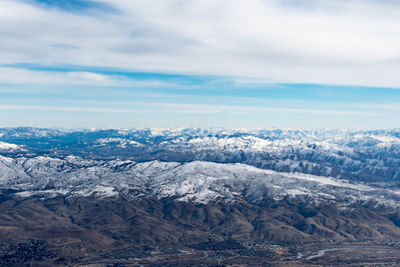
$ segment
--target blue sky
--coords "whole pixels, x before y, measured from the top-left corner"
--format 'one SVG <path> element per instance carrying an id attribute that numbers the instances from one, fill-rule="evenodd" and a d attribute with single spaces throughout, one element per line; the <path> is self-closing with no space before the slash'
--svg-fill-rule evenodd
<path id="1" fill-rule="evenodd" d="M 218 0 L 192 1 L 164 0 L 135 1 L 109 0 L 94 1 L 76 0 L 70 1 L 34 0 L 18 1 L 4 0 L 0 4 L 0 126 L 77 127 L 131 128 L 136 127 L 236 127 L 333 128 L 400 128 L 400 77 L 397 72 L 400 68 L 400 6 L 393 1 L 336 1 L 332 3 L 314 0 L 295 1 L 283 0 L 268 0 L 233 1 Z"/>

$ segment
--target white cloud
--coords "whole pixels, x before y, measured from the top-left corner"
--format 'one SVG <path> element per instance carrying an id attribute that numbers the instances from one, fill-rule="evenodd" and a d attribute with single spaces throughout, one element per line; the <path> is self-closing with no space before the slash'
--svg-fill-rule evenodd
<path id="1" fill-rule="evenodd" d="M 0 83 L 26 85 L 38 84 L 41 85 L 46 84 L 55 85 L 53 84 L 62 85 L 72 85 L 77 86 L 81 85 L 98 86 L 109 86 L 132 87 L 179 87 L 179 85 L 174 83 L 170 83 L 163 81 L 147 79 L 149 80 L 136 80 L 124 76 L 118 75 L 98 74 L 100 73 L 73 71 L 69 72 L 49 71 L 41 71 L 7 67 L 0 67 Z"/>
<path id="2" fill-rule="evenodd" d="M 94 85 L 109 84 L 113 81 L 112 77 L 108 77 L 100 74 L 87 72 L 66 72 L 44 71 L 36 71 L 17 68 L 4 67 L 0 67 L 0 83 L 19 84 L 56 84 L 79 85 Z"/>
<path id="3" fill-rule="evenodd" d="M 103 108 L 89 107 L 67 106 L 55 106 L 23 105 L 1 105 L 0 103 L 0 110 L 20 110 L 43 111 L 55 111 L 78 112 L 89 112 L 112 113 L 141 113 L 141 111 L 135 110 L 124 109 L 116 108 Z"/>
<path id="4" fill-rule="evenodd" d="M 70 72 L 67 74 L 71 77 L 76 78 L 80 80 L 85 80 L 99 82 L 105 82 L 108 80 L 109 80 L 107 76 L 101 74 L 89 72 Z"/>
<path id="5" fill-rule="evenodd" d="M 43 9 L 15 0 L 1 0 L 0 5 L 0 64 L 26 62 L 41 64 L 67 64 L 112 67 L 143 71 L 240 76 L 260 79 L 272 82 L 312 83 L 400 87 L 400 78 L 397 71 L 400 67 L 400 5 L 394 1 L 352 0 L 321 1 L 315 0 L 296 1 L 282 0 L 206 0 L 202 1 L 158 0 L 135 1 L 115 0 L 101 0 L 119 9 L 121 13 L 100 14 L 88 16 L 69 13 L 53 9 Z M 103 83 L 105 77 L 82 73 L 74 73 L 71 78 Z"/>
<path id="6" fill-rule="evenodd" d="M 341 116 L 386 116 L 387 114 L 375 111 L 376 112 L 361 110 L 349 110 L 326 108 L 309 108 L 263 107 L 240 105 L 223 105 L 201 104 L 166 103 L 156 102 L 126 102 L 122 101 L 116 102 L 108 101 L 103 103 L 107 107 L 93 107 L 87 106 L 83 107 L 79 106 L 64 106 L 60 105 L 56 106 L 44 105 L 4 105 L 0 104 L 0 110 L 21 110 L 46 111 L 88 112 L 111 113 L 146 113 L 151 112 L 156 113 L 203 114 L 211 114 L 224 113 L 232 115 L 239 114 L 309 114 L 318 115 Z M 91 103 L 94 104 L 98 104 L 101 102 L 89 101 L 85 104 Z"/>

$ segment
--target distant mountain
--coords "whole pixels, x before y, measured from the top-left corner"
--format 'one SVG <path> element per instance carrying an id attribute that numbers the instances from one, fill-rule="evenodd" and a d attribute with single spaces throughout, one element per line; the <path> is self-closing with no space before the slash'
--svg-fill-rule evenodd
<path id="1" fill-rule="evenodd" d="M 16 146 L 23 146 L 23 151 L 19 149 L 0 151 L 4 155 L 13 157 L 18 156 L 34 156 L 65 157 L 73 155 L 88 159 L 112 160 L 117 159 L 141 162 L 156 160 L 171 162 L 180 162 L 203 161 L 222 163 L 242 163 L 260 168 L 286 172 L 296 172 L 358 181 L 373 182 L 383 182 L 396 181 L 400 179 L 400 130 L 353 131 L 341 130 L 288 130 L 270 129 L 248 130 L 216 129 L 212 130 L 196 129 L 142 129 L 120 130 L 71 130 L 24 128 L 2 128 L 0 132 L 0 141 Z"/>

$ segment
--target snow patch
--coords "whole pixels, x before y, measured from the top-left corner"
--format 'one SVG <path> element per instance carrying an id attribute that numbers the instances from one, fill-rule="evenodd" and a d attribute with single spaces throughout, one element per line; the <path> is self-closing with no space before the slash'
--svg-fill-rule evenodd
<path id="1" fill-rule="evenodd" d="M 141 147 L 144 145 L 140 143 L 132 140 L 131 140 L 119 138 L 104 138 L 96 140 L 98 141 L 96 142 L 101 145 L 112 144 L 110 145 L 115 145 L 121 148 L 125 148 L 128 146 L 132 146 Z"/>
<path id="2" fill-rule="evenodd" d="M 25 149 L 24 150 L 23 146 L 18 145 L 4 142 L 0 141 L 0 152 L 1 150 L 9 152 L 18 151 L 24 151 Z"/>

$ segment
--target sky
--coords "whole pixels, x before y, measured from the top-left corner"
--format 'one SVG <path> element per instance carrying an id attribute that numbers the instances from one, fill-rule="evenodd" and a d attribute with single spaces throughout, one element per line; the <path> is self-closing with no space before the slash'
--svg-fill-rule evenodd
<path id="1" fill-rule="evenodd" d="M 63 0 L 0 0 L 0 127 L 32 126 L 37 127 L 87 128 L 186 127 L 281 128 L 326 128 L 379 129 L 400 127 L 400 2 L 393 0 L 194 0 Z"/>

